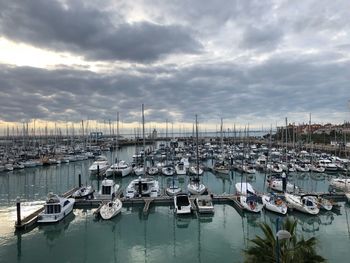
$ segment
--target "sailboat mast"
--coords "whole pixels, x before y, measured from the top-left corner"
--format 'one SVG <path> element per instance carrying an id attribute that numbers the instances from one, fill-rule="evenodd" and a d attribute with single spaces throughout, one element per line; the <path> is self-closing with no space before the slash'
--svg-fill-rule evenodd
<path id="1" fill-rule="evenodd" d="M 195 115 L 196 119 L 196 153 L 197 159 L 196 157 L 197 165 L 197 176 L 199 179 L 199 153 L 198 146 L 199 148 L 198 143 L 198 126 L 197 115 Z"/>
<path id="2" fill-rule="evenodd" d="M 142 122 L 143 138 L 143 163 L 144 175 L 146 175 L 146 171 L 145 158 L 146 151 L 145 150 L 145 126 L 144 111 L 144 104 L 142 104 Z"/>

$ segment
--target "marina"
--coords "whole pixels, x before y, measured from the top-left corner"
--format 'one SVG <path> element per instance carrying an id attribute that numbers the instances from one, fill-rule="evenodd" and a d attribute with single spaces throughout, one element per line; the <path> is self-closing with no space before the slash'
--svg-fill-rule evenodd
<path id="1" fill-rule="evenodd" d="M 119 215 L 109 220 L 111 227 L 119 228 L 124 217 L 137 216 L 140 224 L 146 224 L 148 228 L 143 230 L 151 229 L 150 222 L 157 217 L 161 218 L 167 214 L 167 221 L 159 224 L 173 224 L 175 236 L 178 231 L 192 231 L 190 225 L 198 221 L 200 226 L 210 226 L 218 218 L 221 223 L 215 226 L 216 232 L 221 233 L 217 228 L 223 227 L 221 220 L 233 227 L 232 233 L 236 235 L 234 239 L 235 249 L 231 250 L 230 255 L 235 255 L 240 262 L 242 256 L 240 250 L 247 245 L 247 237 L 254 237 L 254 233 L 258 233 L 258 222 L 269 220 L 273 224 L 278 215 L 264 210 L 257 214 L 247 212 L 240 202 L 234 184 L 247 181 L 255 187 L 257 196 L 261 198 L 268 190 L 264 181 L 269 172 L 257 168 L 254 176 L 244 173 L 233 167 L 237 160 L 230 167 L 228 173 L 217 172 L 213 167 L 217 157 L 210 156 L 206 158 L 202 157 L 200 163 L 204 169 L 201 181 L 208 189 L 204 196 L 209 196 L 215 210 L 211 213 L 201 214 L 196 203 L 196 195 L 189 195 L 191 211 L 190 215 L 176 215 L 174 208 L 174 197 L 166 195 L 166 188 L 173 177 L 160 174 L 152 176 L 158 181 L 160 189 L 157 197 L 140 197 L 126 198 L 126 188 L 132 180 L 138 180 L 136 175 L 120 176 L 109 176 L 120 186 L 114 197 L 120 198 L 123 206 Z M 49 192 L 61 193 L 65 197 L 69 197 L 79 189 L 79 184 L 93 186 L 95 198 L 75 199 L 73 212 L 57 224 L 56 228 L 63 224 L 62 230 L 53 232 L 58 234 L 57 239 L 65 231 L 68 225 L 81 225 L 81 220 L 86 220 L 93 222 L 93 229 L 99 224 L 105 226 L 105 220 L 101 221 L 99 214 L 101 208 L 107 201 L 98 198 L 98 189 L 102 187 L 103 176 L 97 176 L 88 171 L 95 159 L 87 159 L 81 161 L 29 168 L 21 170 L 1 173 L 1 218 L 7 220 L 7 226 L 1 230 L 8 240 L 14 239 L 7 235 L 14 232 L 17 240 L 13 245 L 22 248 L 27 236 L 40 235 L 40 231 L 46 227 L 53 227 L 53 225 L 43 226 L 36 223 L 37 217 L 43 209 L 41 203 Z M 350 230 L 347 218 L 349 207 L 344 191 L 332 191 L 329 187 L 333 178 L 342 178 L 341 172 L 314 176 L 313 172 L 301 173 L 295 172 L 289 174 L 289 181 L 302 189 L 304 193 L 316 195 L 333 201 L 336 205 L 331 211 L 321 212 L 315 216 L 299 213 L 294 207 L 289 206 L 288 215 L 297 219 L 301 223 L 300 230 L 308 235 L 321 235 L 320 246 L 329 244 L 327 235 L 323 237 L 319 229 L 323 220 L 327 220 L 325 227 L 336 223 L 339 215 L 342 219 L 337 223 L 343 226 L 338 238 L 343 238 L 345 243 L 350 237 Z M 124 146 L 118 150 L 118 154 L 114 151 L 102 152 L 110 164 L 113 157 L 117 155 L 127 162 L 132 163 L 135 150 L 135 146 Z M 188 172 L 184 175 L 176 175 L 179 188 L 185 189 L 192 176 Z M 179 243 L 172 244 L 178 255 L 183 255 L 185 248 Z M 196 242 L 198 246 L 205 244 L 213 246 L 208 235 L 209 240 L 204 240 L 200 237 Z M 127 255 L 115 249 L 115 263 Z M 196 262 L 208 262 L 200 253 L 197 258 L 192 258 Z M 144 251 L 153 246 L 146 241 L 142 246 Z M 20 211 L 21 223 L 18 225 L 18 200 L 20 204 Z M 154 144 L 156 149 L 167 143 L 161 141 Z M 146 155 L 146 166 L 151 165 L 152 159 Z M 200 154 L 205 154 L 205 148 L 203 143 L 200 147 Z M 152 158 L 154 162 L 162 161 L 155 154 Z M 118 242 L 123 242 L 125 235 L 117 237 Z M 150 254 L 148 259 L 158 262 L 162 261 L 157 258 L 152 258 Z M 0 250 L 0 254 L 7 252 L 6 246 Z M 185 144 L 179 142 L 179 148 L 186 148 Z M 172 246 L 170 240 L 165 242 L 165 246 Z M 171 257 L 175 262 L 177 257 L 173 253 Z M 155 238 L 150 231 L 147 235 L 151 238 Z M 195 235 L 206 235 L 196 227 L 200 232 Z M 9 212 L 4 211 L 11 211 L 12 217 L 8 218 Z M 333 253 L 333 259 L 340 256 Z M 213 259 L 215 253 L 207 257 Z M 218 257 L 221 261 L 226 262 L 224 258 Z M 148 151 L 148 155 L 152 155 L 152 151 Z M 22 185 L 19 190 L 16 185 Z M 12 257 L 7 253 L 8 259 Z M 228 158 L 227 163 L 232 163 Z M 231 225 L 232 220 L 236 225 Z M 243 230 L 241 234 L 236 233 Z"/>

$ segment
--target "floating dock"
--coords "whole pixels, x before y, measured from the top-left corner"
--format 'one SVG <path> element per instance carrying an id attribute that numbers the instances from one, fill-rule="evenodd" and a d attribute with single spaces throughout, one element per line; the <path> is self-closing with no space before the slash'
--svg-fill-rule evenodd
<path id="1" fill-rule="evenodd" d="M 151 204 L 158 205 L 173 205 L 173 197 L 165 195 L 157 197 L 146 197 L 130 198 L 120 197 L 121 200 L 124 206 L 143 205 L 143 213 L 147 214 L 150 208 Z M 15 222 L 15 226 L 16 230 L 28 230 L 36 227 L 38 215 L 44 210 L 44 207 L 38 209 L 22 219 L 20 219 L 20 205 L 21 204 L 17 203 L 17 216 L 18 220 Z M 211 193 L 210 195 L 214 204 L 226 203 L 232 205 L 237 211 L 241 216 L 243 212 L 243 208 L 237 199 L 237 195 L 233 194 L 224 194 L 218 195 Z M 92 199 L 76 199 L 74 206 L 74 208 L 98 208 L 93 212 L 97 215 L 102 205 L 106 200 Z M 330 199 L 337 201 L 342 201 L 346 200 L 345 193 L 334 193 L 325 192 L 321 193 L 311 193 L 316 194 L 325 198 Z M 61 195 L 67 198 L 71 196 L 78 188 L 77 186 Z M 197 210 L 194 200 L 195 200 L 195 196 L 190 196 L 190 200 L 193 212 Z M 121 196 L 121 192 L 117 195 L 117 196 Z"/>

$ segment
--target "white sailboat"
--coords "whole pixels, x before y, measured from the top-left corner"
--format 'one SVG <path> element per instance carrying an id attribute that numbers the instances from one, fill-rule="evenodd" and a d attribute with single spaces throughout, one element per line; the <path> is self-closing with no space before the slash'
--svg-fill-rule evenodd
<path id="1" fill-rule="evenodd" d="M 262 196 L 262 201 L 265 209 L 266 209 L 273 212 L 284 215 L 287 213 L 287 209 L 288 209 L 287 205 L 283 196 L 276 195 L 274 194 L 266 194 Z"/>
<path id="2" fill-rule="evenodd" d="M 122 207 L 122 203 L 120 199 L 118 198 L 115 199 L 110 201 L 109 201 L 102 206 L 99 212 L 102 218 L 106 220 L 113 218 L 115 216 L 121 212 Z"/>
<path id="3" fill-rule="evenodd" d="M 91 197 L 95 190 L 94 190 L 92 186 L 88 185 L 89 186 L 82 186 L 73 193 L 72 196 L 74 198 L 84 198 Z"/>
<path id="4" fill-rule="evenodd" d="M 238 195 L 237 199 L 245 210 L 249 212 L 258 213 L 262 210 L 263 206 L 259 201 L 255 191 L 252 186 L 248 183 L 236 183 L 235 187 Z"/>
<path id="5" fill-rule="evenodd" d="M 289 207 L 297 210 L 301 212 L 313 215 L 319 214 L 319 210 L 318 205 L 314 197 L 315 196 L 303 195 L 297 195 L 286 193 L 285 192 L 285 197 Z"/>
<path id="6" fill-rule="evenodd" d="M 199 148 L 198 141 L 198 129 L 197 114 L 196 116 L 196 163 L 195 168 L 192 165 L 190 168 L 190 172 L 192 172 L 193 174 L 194 170 L 195 170 L 196 177 L 195 178 L 191 178 L 189 183 L 187 186 L 189 193 L 196 195 L 200 195 L 204 193 L 206 190 L 206 186 L 200 182 L 200 178 L 199 177 L 203 172 L 203 170 L 200 170 L 199 163 L 199 153 L 198 146 Z"/>

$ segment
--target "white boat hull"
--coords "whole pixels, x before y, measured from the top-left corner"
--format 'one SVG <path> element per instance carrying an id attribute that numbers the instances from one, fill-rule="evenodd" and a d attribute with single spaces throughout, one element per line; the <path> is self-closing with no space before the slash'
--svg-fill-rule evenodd
<path id="1" fill-rule="evenodd" d="M 101 208 L 99 212 L 100 212 L 101 218 L 107 220 L 112 218 L 121 212 L 122 207 L 122 203 L 120 199 L 115 199 L 104 204 Z"/>

